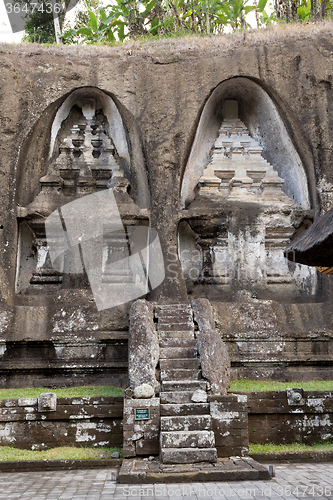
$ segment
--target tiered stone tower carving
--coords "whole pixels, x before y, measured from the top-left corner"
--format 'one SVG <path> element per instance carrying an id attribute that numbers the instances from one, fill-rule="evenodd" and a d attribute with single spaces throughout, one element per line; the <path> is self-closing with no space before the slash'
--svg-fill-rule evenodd
<path id="1" fill-rule="evenodd" d="M 280 178 L 275 170 L 262 156 L 263 149 L 257 141 L 251 137 L 249 131 L 240 119 L 234 117 L 224 119 L 219 130 L 219 134 L 212 149 L 210 161 L 198 183 L 200 193 L 204 195 L 220 195 L 227 200 L 266 201 L 272 201 L 290 204 L 291 200 L 283 193 L 282 188 L 284 180 Z"/>
<path id="2" fill-rule="evenodd" d="M 49 161 L 46 174 L 40 178 L 40 192 L 27 207 L 18 207 L 18 217 L 30 229 L 32 236 L 32 248 L 35 252 L 35 268 L 29 281 L 30 287 L 25 289 L 30 293 L 45 293 L 45 285 L 85 288 L 89 287 L 88 281 L 78 246 L 72 246 L 68 252 L 61 251 L 66 245 L 62 231 L 57 231 L 46 238 L 45 220 L 53 212 L 57 210 L 61 212 L 61 207 L 79 198 L 111 188 L 131 225 L 138 223 L 132 217 L 147 219 L 147 214 L 142 214 L 128 194 L 130 183 L 125 175 L 114 143 L 107 130 L 106 118 L 101 111 L 96 109 L 96 101 L 92 98 L 84 98 L 81 103 L 81 111 L 74 107 L 67 120 L 62 125 L 58 133 L 53 152 Z M 114 227 L 109 228 L 105 226 L 103 232 L 104 241 L 102 262 L 103 270 L 103 282 L 118 284 L 132 282 L 133 276 L 126 260 L 130 253 L 128 238 L 125 230 L 115 231 Z M 49 243 L 59 247 L 59 262 L 55 269 L 52 265 L 49 252 Z M 111 264 L 118 260 L 124 264 L 117 267 Z M 64 273 L 67 277 L 63 284 Z M 62 226 L 66 225 L 62 217 Z"/>
<path id="3" fill-rule="evenodd" d="M 304 217 L 305 211 L 283 192 L 284 181 L 273 167 L 263 156 L 263 149 L 258 140 L 254 139 L 245 125 L 238 116 L 238 102 L 231 100 L 224 103 L 224 117 L 210 152 L 210 159 L 196 186 L 196 197 L 183 213 L 195 235 L 195 247 L 192 246 L 192 255 L 201 255 L 201 261 L 187 262 L 185 256 L 191 254 L 189 239 L 183 257 L 181 247 L 180 252 L 185 278 L 193 285 L 210 285 L 219 286 L 223 292 L 228 293 L 233 290 L 248 289 L 253 293 L 257 290 L 265 290 L 266 297 L 270 286 L 272 295 L 279 290 L 273 290 L 272 285 L 289 286 L 289 293 L 296 295 L 311 282 L 315 292 L 315 280 L 312 272 L 299 266 L 292 273 L 283 255 L 284 248 Z M 192 275 L 201 267 L 201 270 L 196 278 Z"/>

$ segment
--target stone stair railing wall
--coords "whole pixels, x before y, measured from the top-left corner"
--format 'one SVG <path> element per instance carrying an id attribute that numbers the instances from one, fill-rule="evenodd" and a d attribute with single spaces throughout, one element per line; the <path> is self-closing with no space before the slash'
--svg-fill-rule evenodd
<path id="1" fill-rule="evenodd" d="M 44 393 L 37 397 L 13 399 L 4 399 L 0 401 L 0 446 L 11 446 L 22 449 L 43 450 L 60 446 L 115 447 L 121 447 L 123 439 L 122 432 L 123 406 L 123 397 L 89 397 L 57 398 L 55 393 Z"/>
<path id="2" fill-rule="evenodd" d="M 160 454 L 161 463 L 171 463 L 216 462 L 218 456 L 229 456 L 230 451 L 235 455 L 247 456 L 248 446 L 246 398 L 227 396 L 230 377 L 230 363 L 227 349 L 215 329 L 209 300 L 199 299 L 191 303 L 163 304 L 150 305 L 144 299 L 133 303 L 130 318 L 129 365 L 130 386 L 126 393 L 124 404 L 124 457 Z M 149 419 L 136 419 L 137 411 L 143 408 L 149 411 Z"/>

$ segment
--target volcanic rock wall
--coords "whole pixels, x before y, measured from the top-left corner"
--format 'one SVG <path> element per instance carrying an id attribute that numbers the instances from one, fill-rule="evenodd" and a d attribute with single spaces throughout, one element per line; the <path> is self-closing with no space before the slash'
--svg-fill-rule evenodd
<path id="1" fill-rule="evenodd" d="M 149 300 L 186 301 L 188 298 L 206 296 L 213 301 L 217 325 L 223 339 L 232 341 L 231 357 L 241 376 L 289 378 L 311 370 L 311 376 L 330 377 L 331 320 L 319 311 L 328 311 L 332 285 L 329 277 L 320 275 L 303 280 L 303 289 L 277 279 L 272 286 L 230 280 L 227 289 L 210 279 L 194 283 L 184 278 L 179 257 L 178 225 L 191 222 L 191 238 L 185 239 L 185 248 L 196 230 L 202 239 L 221 237 L 215 232 L 227 227 L 226 219 L 234 213 L 233 224 L 246 218 L 247 234 L 257 235 L 257 226 L 250 221 L 259 216 L 258 205 L 246 205 L 243 200 L 227 206 L 221 198 L 221 210 L 214 197 L 214 203 L 197 199 L 191 213 L 189 205 L 196 195 L 199 167 L 203 176 L 224 113 L 221 111 L 225 100 L 239 101 L 239 117 L 260 145 L 264 157 L 285 181 L 285 191 L 301 207 L 288 215 L 289 230 L 284 230 L 282 237 L 271 231 L 271 239 L 277 238 L 281 248 L 291 235 L 311 223 L 312 219 L 332 206 L 332 120 L 333 30 L 330 24 L 312 28 L 312 25 L 294 33 L 269 32 L 261 41 L 250 34 L 245 45 L 229 38 L 200 40 L 195 38 L 140 44 L 136 43 L 122 47 L 40 47 L 34 45 L 0 46 L 0 311 L 1 355 L 0 386 L 73 384 L 96 381 L 126 384 L 128 317 L 130 303 L 97 311 L 89 289 L 53 284 L 45 293 L 22 292 L 16 284 L 24 245 L 20 244 L 20 225 L 26 222 L 26 207 L 36 199 L 41 189 L 41 177 L 49 170 L 53 125 L 61 105 L 79 88 L 86 95 L 102 93 L 114 102 L 123 123 L 130 158 L 128 168 L 132 172 L 130 192 L 152 226 L 157 230 L 164 257 L 165 280 L 148 295 Z M 277 318 L 269 332 L 269 322 L 260 328 L 271 309 L 293 309 L 285 314 L 285 322 Z M 200 150 L 200 139 L 205 152 L 201 167 L 193 164 L 193 155 Z M 140 205 L 140 184 L 148 186 L 146 201 Z M 286 342 L 288 354 L 281 353 L 272 342 Z M 271 103 L 280 121 L 273 122 L 266 101 Z M 249 324 L 248 300 L 256 311 Z M 186 193 L 192 182 L 193 194 L 187 200 Z M 297 158 L 285 169 L 285 163 L 289 158 Z M 290 349 L 292 339 L 302 339 Z M 200 125 L 207 124 L 206 136 Z"/>

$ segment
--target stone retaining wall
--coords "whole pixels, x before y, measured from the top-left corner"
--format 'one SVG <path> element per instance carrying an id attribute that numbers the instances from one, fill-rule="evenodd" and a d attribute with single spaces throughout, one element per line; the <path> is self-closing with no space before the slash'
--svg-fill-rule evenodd
<path id="1" fill-rule="evenodd" d="M 55 411 L 38 411 L 38 398 L 5 399 L 0 402 L 0 445 L 9 445 L 25 449 L 44 449 L 50 447 L 73 445 L 80 446 L 121 446 L 123 442 L 123 397 L 85 397 L 83 398 L 58 398 Z M 310 444 L 320 441 L 333 440 L 333 391 L 310 391 L 294 390 L 293 392 L 279 391 L 246 393 L 248 400 L 248 435 L 250 443 L 267 443 L 286 444 L 294 442 L 302 442 Z M 224 456 L 224 451 L 235 455 L 229 442 L 234 432 L 236 439 L 234 446 L 240 449 L 247 438 L 247 431 L 243 424 L 246 404 L 229 395 L 228 399 L 234 408 L 238 404 L 239 417 L 229 424 L 227 418 L 228 409 L 225 402 L 215 400 L 216 412 L 212 414 L 216 441 L 220 456 Z M 153 454 L 154 449 L 149 449 L 148 454 Z"/>
<path id="2" fill-rule="evenodd" d="M 70 398 L 58 398 L 55 409 L 46 409 L 40 406 L 41 397 L 37 398 L 5 399 L 0 402 L 0 445 L 8 445 L 20 448 L 40 450 L 60 446 L 103 446 L 107 447 L 122 446 L 123 397 L 92 397 Z"/>
<path id="3" fill-rule="evenodd" d="M 295 442 L 302 442 L 310 445 L 316 442 L 333 440 L 333 391 L 303 391 L 299 388 L 294 390 L 280 391 L 247 393 L 248 397 L 249 425 L 249 442 L 262 444 L 271 442 L 277 444 L 289 444 Z"/>
<path id="4" fill-rule="evenodd" d="M 210 413 L 212 417 L 212 427 L 214 431 L 216 448 L 217 448 L 217 457 L 241 456 L 248 456 L 249 446 L 248 425 L 247 399 L 246 395 L 230 395 L 226 396 L 212 396 L 209 398 L 210 402 Z"/>

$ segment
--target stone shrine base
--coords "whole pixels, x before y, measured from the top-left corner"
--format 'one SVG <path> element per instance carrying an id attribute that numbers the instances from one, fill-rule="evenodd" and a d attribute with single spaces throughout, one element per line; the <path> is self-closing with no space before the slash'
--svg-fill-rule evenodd
<path id="1" fill-rule="evenodd" d="M 142 484 L 165 483 L 183 483 L 196 482 L 219 481 L 266 480 L 272 478 L 268 469 L 251 458 L 247 457 L 218 458 L 216 463 L 210 463 L 204 462 L 193 464 L 163 464 L 154 456 L 154 460 L 150 460 L 142 458 L 124 459 L 118 475 L 118 483 L 125 484 Z"/>

